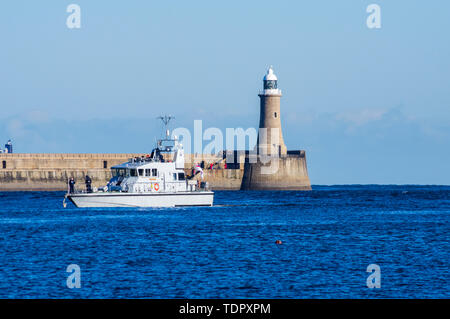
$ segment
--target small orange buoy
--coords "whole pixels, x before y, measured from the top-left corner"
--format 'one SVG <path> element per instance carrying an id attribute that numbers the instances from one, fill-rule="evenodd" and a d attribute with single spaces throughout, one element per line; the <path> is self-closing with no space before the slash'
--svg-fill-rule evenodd
<path id="1" fill-rule="evenodd" d="M 276 242 L 276 244 L 281 245 L 282 243 L 282 241 L 280 240 L 276 240 L 275 244 Z"/>

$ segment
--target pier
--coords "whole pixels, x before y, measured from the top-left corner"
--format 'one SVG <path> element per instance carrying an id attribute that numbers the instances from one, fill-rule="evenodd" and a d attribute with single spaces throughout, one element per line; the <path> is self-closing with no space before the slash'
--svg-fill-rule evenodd
<path id="1" fill-rule="evenodd" d="M 111 177 L 110 167 L 127 161 L 131 158 L 144 156 L 147 154 L 141 153 L 105 154 L 36 154 L 15 153 L 11 154 L 0 154 L 0 191 L 62 191 L 67 190 L 67 182 L 69 177 L 74 177 L 77 188 L 84 189 L 84 179 L 87 174 L 91 177 L 93 187 L 105 186 Z M 236 190 L 240 189 L 243 173 L 243 165 L 234 165 L 230 168 L 225 169 L 223 156 L 202 154 L 185 154 L 185 171 L 187 175 L 191 174 L 192 167 L 203 162 L 205 177 L 213 189 Z M 210 164 L 214 164 L 213 169 L 209 169 Z"/>

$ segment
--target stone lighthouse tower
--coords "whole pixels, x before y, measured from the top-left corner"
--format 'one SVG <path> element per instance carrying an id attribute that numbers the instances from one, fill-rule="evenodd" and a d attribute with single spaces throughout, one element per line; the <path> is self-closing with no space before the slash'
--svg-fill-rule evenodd
<path id="1" fill-rule="evenodd" d="M 271 66 L 263 79 L 263 90 L 259 93 L 260 101 L 260 110 L 259 133 L 256 148 L 254 152 L 248 152 L 245 157 L 244 170 L 241 187 L 242 190 L 310 190 L 311 188 L 307 170 L 305 150 L 296 150 L 288 151 L 284 142 L 281 123 L 280 100 L 282 95 L 281 91 L 278 87 L 278 80 Z"/>
<path id="2" fill-rule="evenodd" d="M 278 80 L 271 65 L 263 79 L 263 90 L 259 93 L 260 101 L 260 117 L 258 143 L 258 153 L 271 154 L 287 155 L 287 149 L 284 143 L 281 125 L 280 100 L 282 95 L 280 89 L 278 89 Z"/>

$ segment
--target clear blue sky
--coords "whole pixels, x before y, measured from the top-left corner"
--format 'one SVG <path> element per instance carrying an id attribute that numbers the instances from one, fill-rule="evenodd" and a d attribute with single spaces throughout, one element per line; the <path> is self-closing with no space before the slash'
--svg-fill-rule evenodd
<path id="1" fill-rule="evenodd" d="M 202 119 L 205 127 L 257 127 L 259 115 L 258 91 L 267 66 L 273 65 L 284 94 L 281 107 L 283 131 L 288 149 L 306 149 L 312 184 L 381 183 L 450 184 L 450 2 L 445 0 L 421 1 L 406 0 L 336 1 L 104 1 L 72 0 L 68 1 L 8 1 L 2 3 L 0 11 L 0 143 L 12 137 L 16 152 L 148 152 L 162 127 L 154 118 L 164 112 L 176 116 L 175 126 L 191 128 L 195 119 Z M 371 2 L 381 5 L 382 29 L 368 29 L 366 8 Z M 81 29 L 68 29 L 66 8 L 71 2 L 81 6 Z"/>

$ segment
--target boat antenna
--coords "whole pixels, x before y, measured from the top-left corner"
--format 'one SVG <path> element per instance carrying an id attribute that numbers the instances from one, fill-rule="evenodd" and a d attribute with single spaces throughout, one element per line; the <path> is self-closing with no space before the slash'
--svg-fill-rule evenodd
<path id="1" fill-rule="evenodd" d="M 165 129 L 166 138 L 168 141 L 170 134 L 170 130 L 169 132 L 168 126 L 169 122 L 173 119 L 175 119 L 175 117 L 170 115 L 163 115 L 165 116 L 160 116 L 156 118 L 161 119 L 164 125 Z"/>

